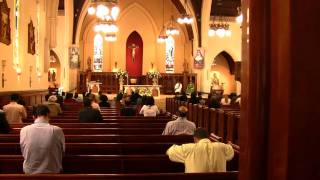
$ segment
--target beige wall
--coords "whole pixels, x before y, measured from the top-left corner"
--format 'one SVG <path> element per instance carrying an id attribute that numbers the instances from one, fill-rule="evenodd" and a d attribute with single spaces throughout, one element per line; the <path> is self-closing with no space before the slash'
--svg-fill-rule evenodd
<path id="1" fill-rule="evenodd" d="M 219 76 L 219 79 L 220 83 L 223 83 L 224 93 L 225 94 L 236 93 L 236 86 L 235 75 L 231 75 L 230 73 L 230 69 L 227 60 L 222 55 L 218 55 L 216 58 L 216 65 L 211 65 L 211 69 L 209 73 L 209 78 L 211 83 L 211 79 L 213 76 L 213 72 L 218 72 Z"/>
<path id="2" fill-rule="evenodd" d="M 41 78 L 36 77 L 36 55 L 32 55 L 27 53 L 28 31 L 28 23 L 32 20 L 35 27 L 37 21 L 36 4 L 36 0 L 21 1 L 20 21 L 19 46 L 20 47 L 18 61 L 20 65 L 22 72 L 21 76 L 18 78 L 14 65 L 13 49 L 14 35 L 14 0 L 7 0 L 8 5 L 10 9 L 10 16 L 11 38 L 11 44 L 8 46 L 0 42 L 0 60 L 6 60 L 5 77 L 7 80 L 5 83 L 5 88 L 0 87 L 0 91 L 17 91 L 45 89 L 48 87 L 47 80 L 47 75 L 43 72 L 44 52 L 44 40 L 45 36 L 44 32 L 45 26 L 45 1 L 40 1 L 41 10 L 40 29 L 40 39 L 39 37 L 40 48 L 36 50 L 39 52 L 40 66 L 40 70 L 42 74 Z M 29 67 L 32 66 L 31 79 L 32 77 L 32 88 L 29 87 L 29 78 L 30 74 Z M 0 65 L 0 72 L 2 72 L 2 68 Z"/>
<path id="3" fill-rule="evenodd" d="M 231 37 L 227 37 L 221 38 L 216 36 L 212 37 L 208 37 L 208 31 L 205 32 L 207 33 L 203 33 L 203 35 L 202 40 L 204 45 L 205 51 L 205 68 L 202 70 L 194 70 L 198 75 L 200 90 L 206 92 L 210 92 L 210 76 L 209 76 L 211 69 L 211 65 L 214 59 L 220 52 L 225 51 L 230 54 L 234 61 L 241 61 L 241 35 L 242 37 L 240 25 L 234 22 L 233 22 L 229 24 L 232 31 L 232 35 Z M 236 90 L 235 91 L 239 94 L 241 86 L 240 84 L 236 86 Z"/>
<path id="4" fill-rule="evenodd" d="M 165 44 L 161 44 L 157 43 L 157 36 L 159 35 L 162 25 L 162 0 L 145 1 L 141 0 L 130 0 L 126 1 L 120 1 L 120 15 L 117 23 L 119 27 L 119 31 L 117 35 L 118 40 L 114 43 L 104 42 L 104 58 L 103 71 L 111 71 L 116 61 L 118 62 L 118 67 L 125 69 L 126 47 L 126 41 L 128 37 L 133 31 L 137 31 L 141 36 L 144 44 L 143 57 L 143 75 L 150 70 L 152 61 L 159 72 L 165 72 Z M 191 43 L 188 39 L 186 31 L 184 26 L 179 26 L 180 30 L 180 35 L 174 37 L 176 49 L 175 52 L 175 72 L 180 74 L 183 70 L 184 58 L 190 60 L 191 56 Z M 82 30 L 81 43 L 83 42 L 83 54 L 82 52 L 84 69 L 88 68 L 86 62 L 89 56 L 93 59 L 93 41 L 95 34 L 93 30 L 95 23 L 95 19 L 89 18 L 84 21 L 84 29 Z M 165 9 L 166 9 L 165 23 L 168 23 L 171 14 L 169 9 L 172 9 L 177 18 L 178 13 L 170 2 L 171 1 L 166 1 Z M 185 51 L 187 55 L 184 55 Z"/>

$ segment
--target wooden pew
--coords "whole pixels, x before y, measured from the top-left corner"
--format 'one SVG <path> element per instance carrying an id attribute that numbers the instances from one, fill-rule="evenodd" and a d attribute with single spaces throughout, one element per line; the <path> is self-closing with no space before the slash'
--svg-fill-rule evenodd
<path id="1" fill-rule="evenodd" d="M 195 180 L 193 179 L 210 180 L 237 180 L 238 172 L 234 171 L 233 172 L 215 173 L 150 173 L 144 174 L 146 173 L 138 174 L 53 174 L 47 175 L 49 174 L 35 175 L 13 174 L 0 174 L 0 179 L 13 180 L 66 180 L 64 179 L 73 180 L 104 180 L 108 179 L 117 180 L 133 180 L 150 179 L 155 180 L 172 179 Z"/>
<path id="2" fill-rule="evenodd" d="M 165 128 L 166 123 L 124 123 L 51 123 L 51 125 L 54 125 L 63 128 Z M 23 124 L 11 124 L 10 127 L 13 128 L 21 128 L 31 124 L 29 123 L 25 123 Z"/>
<path id="3" fill-rule="evenodd" d="M 155 120 L 149 119 L 104 119 L 102 123 L 166 123 L 170 121 L 168 120 L 161 120 L 153 119 Z M 53 123 L 79 123 L 79 120 L 77 119 L 70 119 L 64 120 L 66 119 L 62 119 L 56 120 L 52 119 L 48 122 Z M 27 122 L 25 121 L 23 122 L 28 123 L 32 123 L 35 121 L 31 120 Z"/>
<path id="4" fill-rule="evenodd" d="M 85 135 L 104 134 L 117 134 L 121 135 L 128 134 L 136 135 L 141 134 L 156 134 L 161 135 L 163 131 L 163 128 L 146 128 L 142 130 L 141 128 L 63 128 L 63 130 L 64 134 L 75 135 Z M 19 134 L 20 132 L 20 128 L 13 128 L 12 131 L 13 134 Z"/>
<path id="5" fill-rule="evenodd" d="M 132 155 L 165 154 L 167 149 L 173 145 L 173 143 L 65 143 L 66 149 L 65 155 L 70 155 Z M 21 155 L 20 143 L 0 143 L 0 155 Z"/>
<path id="6" fill-rule="evenodd" d="M 162 143 L 176 143 L 180 144 L 185 143 L 189 143 L 193 142 L 193 136 L 185 135 L 177 136 L 167 135 L 169 136 L 157 135 L 65 135 L 66 143 L 155 143 L 153 142 Z M 10 134 L 8 135 L 0 135 L 0 143 L 19 143 L 19 134 Z"/>
<path id="7" fill-rule="evenodd" d="M 63 160 L 63 173 L 68 174 L 81 173 L 85 174 L 128 173 L 169 173 L 184 172 L 184 165 L 180 163 L 175 163 L 170 161 L 166 155 L 66 155 Z M 22 167 L 23 159 L 22 155 L 0 155 L 0 174 L 6 173 L 7 174 L 12 174 L 23 173 Z"/>

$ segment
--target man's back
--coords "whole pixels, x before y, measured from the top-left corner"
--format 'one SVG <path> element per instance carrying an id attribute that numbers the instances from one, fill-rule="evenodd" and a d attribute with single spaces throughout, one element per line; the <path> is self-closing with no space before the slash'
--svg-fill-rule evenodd
<path id="1" fill-rule="evenodd" d="M 62 129 L 56 126 L 52 126 L 47 122 L 39 120 L 36 120 L 34 124 L 25 127 L 21 129 L 20 136 L 20 144 L 22 153 L 24 158 L 23 169 L 26 174 L 51 173 L 59 173 L 62 169 L 62 157 L 65 150 L 65 140 L 64 135 Z"/>
<path id="2" fill-rule="evenodd" d="M 185 165 L 185 173 L 202 172 L 226 172 L 226 161 L 230 160 L 234 157 L 234 152 L 232 146 L 227 144 L 217 142 L 213 143 L 208 139 L 205 138 L 196 143 L 185 144 L 181 146 L 174 145 L 168 149 L 167 154 L 172 161 L 184 163 Z"/>
<path id="3" fill-rule="evenodd" d="M 26 118 L 27 116 L 25 108 L 21 105 L 16 103 L 17 102 L 10 102 L 10 103 L 6 105 L 3 108 L 4 113 L 5 111 L 7 122 L 10 124 L 14 124 L 19 123 L 19 124 L 23 123 L 22 120 L 22 118 Z"/>
<path id="4" fill-rule="evenodd" d="M 103 120 L 102 115 L 101 115 L 99 110 L 89 107 L 86 107 L 82 109 L 79 113 L 78 118 L 80 122 L 85 123 L 89 122 L 93 123 L 98 122 L 102 122 Z"/>
<path id="5" fill-rule="evenodd" d="M 193 133 L 196 128 L 195 124 L 193 122 L 189 121 L 185 118 L 183 118 L 179 117 L 177 120 L 168 122 L 166 126 L 164 132 L 163 130 L 163 135 L 193 135 Z"/>

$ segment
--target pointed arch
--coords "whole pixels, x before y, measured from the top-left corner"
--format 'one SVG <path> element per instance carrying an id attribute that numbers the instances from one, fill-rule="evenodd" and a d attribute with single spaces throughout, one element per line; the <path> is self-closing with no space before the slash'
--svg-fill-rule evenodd
<path id="1" fill-rule="evenodd" d="M 231 75 L 235 74 L 235 62 L 231 55 L 227 52 L 223 50 L 222 52 L 221 52 L 217 55 L 215 57 L 212 63 L 213 64 L 215 63 L 216 57 L 220 56 L 220 55 L 224 57 L 228 64 L 229 68 L 230 74 L 233 74 Z"/>
<path id="2" fill-rule="evenodd" d="M 143 55 L 143 42 L 142 38 L 138 32 L 137 31 L 133 31 L 128 37 L 126 43 L 126 70 L 127 70 L 129 75 L 132 76 L 140 76 L 142 75 Z"/>

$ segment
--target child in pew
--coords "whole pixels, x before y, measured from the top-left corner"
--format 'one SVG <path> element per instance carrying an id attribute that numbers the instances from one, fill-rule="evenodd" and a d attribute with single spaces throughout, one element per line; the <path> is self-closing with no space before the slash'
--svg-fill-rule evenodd
<path id="1" fill-rule="evenodd" d="M 185 172 L 188 173 L 213 172 L 226 172 L 226 162 L 231 160 L 234 156 L 234 152 L 233 148 L 230 144 L 226 144 L 218 142 L 211 142 L 208 134 L 207 130 L 203 128 L 199 128 L 194 131 L 194 139 L 195 143 L 186 144 L 180 145 L 182 146 L 177 145 L 173 145 L 167 150 L 167 154 L 170 160 L 176 162 L 185 163 Z"/>

